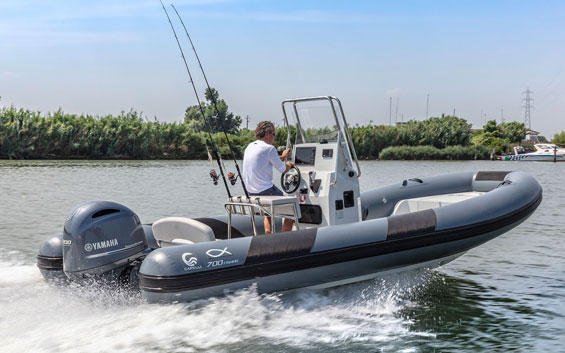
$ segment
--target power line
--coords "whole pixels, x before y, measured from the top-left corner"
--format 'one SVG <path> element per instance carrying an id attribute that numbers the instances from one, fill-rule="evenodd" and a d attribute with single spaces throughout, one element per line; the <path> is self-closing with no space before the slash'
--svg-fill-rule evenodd
<path id="1" fill-rule="evenodd" d="M 533 100 L 532 96 L 533 92 L 528 89 L 530 88 L 527 88 L 527 90 L 523 92 L 525 94 L 525 98 L 521 100 L 525 101 L 525 105 L 521 107 L 523 107 L 525 111 L 525 127 L 526 125 L 530 131 L 531 129 L 531 110 L 534 108 L 532 104 Z"/>

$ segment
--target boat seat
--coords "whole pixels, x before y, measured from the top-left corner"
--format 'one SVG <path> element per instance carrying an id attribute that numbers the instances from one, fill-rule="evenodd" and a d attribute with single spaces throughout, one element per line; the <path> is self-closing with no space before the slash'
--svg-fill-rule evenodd
<path id="1" fill-rule="evenodd" d="M 215 241 L 215 236 L 211 227 L 203 223 L 193 219 L 181 217 L 168 217 L 159 220 L 153 223 L 152 228 L 154 236 L 160 247 L 184 244 L 188 244 L 204 242 Z"/>
<path id="2" fill-rule="evenodd" d="M 233 214 L 237 214 L 250 216 L 254 235 L 257 235 L 257 229 L 254 215 L 268 216 L 272 216 L 276 219 L 277 218 L 294 219 L 294 228 L 299 229 L 299 219 L 301 216 L 299 204 L 297 196 L 252 196 L 248 198 L 241 196 L 229 197 L 224 207 L 228 213 L 228 239 L 231 238 L 231 218 Z M 275 233 L 275 226 L 276 222 L 271 222 L 272 227 L 271 232 Z"/>
<path id="3" fill-rule="evenodd" d="M 403 214 L 415 212 L 430 209 L 446 206 L 455 203 L 464 201 L 484 194 L 484 192 L 478 192 L 466 192 L 447 194 L 436 195 L 402 200 L 398 201 L 394 208 L 393 215 Z"/>
<path id="4" fill-rule="evenodd" d="M 296 218 L 300 218 L 301 216 L 298 198 L 295 196 L 250 196 L 249 199 L 244 196 L 235 196 L 228 199 L 228 202 L 243 203 L 251 203 L 260 205 L 270 211 L 273 207 L 277 216 L 286 216 L 292 219 L 295 215 L 293 210 L 296 209 Z M 233 206 L 232 212 L 233 214 L 242 213 L 242 210 L 237 211 L 237 206 Z M 257 209 L 256 214 L 259 215 L 264 215 Z"/>

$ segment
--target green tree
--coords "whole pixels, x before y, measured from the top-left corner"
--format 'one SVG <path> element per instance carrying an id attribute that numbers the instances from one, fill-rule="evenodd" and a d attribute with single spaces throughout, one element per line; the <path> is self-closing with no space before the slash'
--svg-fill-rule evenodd
<path id="1" fill-rule="evenodd" d="M 500 138 L 502 134 L 495 120 L 489 120 L 483 127 L 482 134 L 488 137 L 493 137 Z"/>
<path id="2" fill-rule="evenodd" d="M 565 131 L 561 131 L 560 133 L 556 133 L 553 138 L 552 141 L 552 143 L 557 144 L 565 144 Z"/>
<path id="3" fill-rule="evenodd" d="M 423 132 L 418 145 L 431 145 L 437 148 L 444 148 L 451 145 L 468 145 L 471 134 L 471 125 L 464 119 L 458 118 L 454 116 L 447 116 L 443 115 L 440 117 L 433 117 L 421 122 L 419 130 Z"/>
<path id="4" fill-rule="evenodd" d="M 212 88 L 206 90 L 205 95 L 206 102 L 201 102 L 206 119 L 204 120 L 199 106 L 197 105 L 191 106 L 187 108 L 185 113 L 184 122 L 190 126 L 194 132 L 208 131 L 208 127 L 211 127 L 212 133 L 223 132 L 223 127 L 228 134 L 235 134 L 238 130 L 241 124 L 242 120 L 240 116 L 236 116 L 231 112 L 228 111 L 228 106 L 224 99 L 219 99 L 219 94 L 217 90 Z M 216 112 L 216 107 L 217 106 L 218 112 Z"/>
<path id="5" fill-rule="evenodd" d="M 498 125 L 502 136 L 501 137 L 507 140 L 511 143 L 520 143 L 525 138 L 526 134 L 526 128 L 524 123 L 521 123 L 514 121 L 506 123 L 502 123 Z"/>
<path id="6" fill-rule="evenodd" d="M 504 153 L 510 141 L 504 138 L 504 134 L 500 126 L 501 125 L 497 125 L 495 120 L 490 120 L 484 125 L 482 130 L 478 132 L 472 137 L 471 141 L 473 145 L 478 146 L 486 146 L 490 148 L 494 148 L 498 154 Z"/>

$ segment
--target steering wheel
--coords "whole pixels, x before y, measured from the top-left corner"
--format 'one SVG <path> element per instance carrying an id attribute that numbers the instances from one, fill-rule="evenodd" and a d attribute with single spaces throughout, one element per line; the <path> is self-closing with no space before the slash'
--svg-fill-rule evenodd
<path id="1" fill-rule="evenodd" d="M 301 183 L 302 179 L 300 171 L 297 166 L 292 166 L 288 171 L 284 172 L 281 176 L 281 184 L 282 190 L 286 193 L 291 194 L 297 191 Z"/>

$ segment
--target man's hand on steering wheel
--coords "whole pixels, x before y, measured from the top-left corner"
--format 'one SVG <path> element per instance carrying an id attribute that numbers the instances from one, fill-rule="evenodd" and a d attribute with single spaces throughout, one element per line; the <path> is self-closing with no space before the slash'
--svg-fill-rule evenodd
<path id="1" fill-rule="evenodd" d="M 294 162 L 288 161 L 290 162 L 285 162 L 286 168 L 285 173 L 287 172 L 294 167 L 295 163 L 294 165 Z"/>

